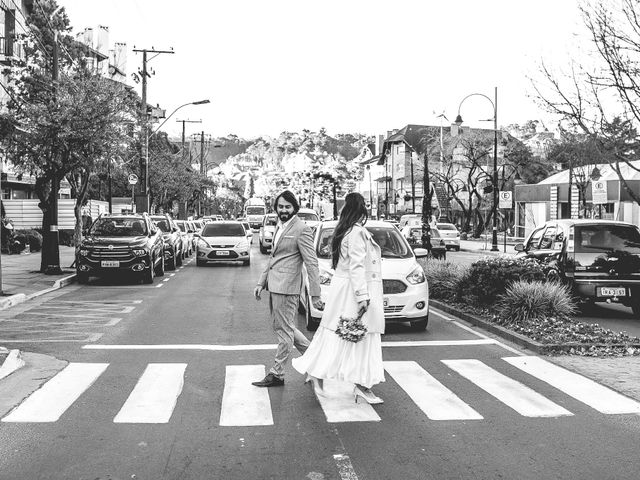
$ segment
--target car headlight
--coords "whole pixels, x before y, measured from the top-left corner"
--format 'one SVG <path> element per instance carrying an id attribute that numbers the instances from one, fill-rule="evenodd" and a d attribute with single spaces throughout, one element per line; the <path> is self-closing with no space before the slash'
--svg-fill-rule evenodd
<path id="1" fill-rule="evenodd" d="M 89 254 L 89 250 L 87 249 L 80 249 L 79 252 L 80 255 L 83 256 L 87 256 Z"/>
<path id="2" fill-rule="evenodd" d="M 134 249 L 133 252 L 136 256 L 143 256 L 147 254 L 148 253 L 146 249 Z"/>
<path id="3" fill-rule="evenodd" d="M 417 266 L 406 278 L 409 283 L 413 285 L 423 283 L 426 281 L 423 269 L 419 266 Z"/>
<path id="4" fill-rule="evenodd" d="M 263 236 L 268 238 L 273 236 L 273 233 L 270 231 L 265 231 Z"/>
<path id="5" fill-rule="evenodd" d="M 199 238 L 197 244 L 198 247 L 203 248 L 211 248 L 211 247 L 205 239 Z"/>
<path id="6" fill-rule="evenodd" d="M 331 283 L 332 278 L 333 274 L 332 272 L 328 271 L 321 270 L 319 276 L 321 285 L 330 285 Z"/>
<path id="7" fill-rule="evenodd" d="M 248 248 L 248 243 L 245 238 L 245 240 L 240 241 L 235 247 L 236 248 L 242 249 L 243 248 Z"/>

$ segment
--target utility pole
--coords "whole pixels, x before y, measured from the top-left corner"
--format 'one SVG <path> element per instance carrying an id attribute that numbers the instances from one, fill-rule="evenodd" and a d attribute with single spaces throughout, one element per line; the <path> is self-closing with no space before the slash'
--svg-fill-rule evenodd
<path id="1" fill-rule="evenodd" d="M 185 120 L 176 120 L 176 122 L 181 122 L 182 124 L 182 137 L 181 142 L 182 140 L 181 147 L 183 161 L 185 157 L 185 126 L 186 123 L 202 123 L 202 120 L 191 120 L 187 119 Z"/>
<path id="2" fill-rule="evenodd" d="M 156 53 L 154 57 L 163 53 L 170 54 L 176 53 L 173 50 L 167 51 L 151 49 L 138 49 L 134 48 L 133 52 L 143 52 L 142 79 L 142 135 L 141 150 L 140 171 L 141 175 L 140 182 L 140 189 L 139 193 L 136 197 L 136 208 L 137 212 L 149 212 L 150 207 L 149 202 L 149 180 L 148 176 L 149 166 L 149 152 L 148 123 L 147 98 L 147 77 L 149 77 L 147 68 L 148 58 L 148 53 Z"/>

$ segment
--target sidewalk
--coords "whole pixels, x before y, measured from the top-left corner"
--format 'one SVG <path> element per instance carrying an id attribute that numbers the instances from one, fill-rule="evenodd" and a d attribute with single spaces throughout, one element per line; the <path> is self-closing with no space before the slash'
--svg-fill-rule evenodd
<path id="1" fill-rule="evenodd" d="M 498 251 L 491 251 L 492 245 L 490 237 L 488 240 L 482 239 L 464 240 L 460 240 L 461 251 L 474 252 L 479 252 L 488 255 L 496 255 L 505 254 L 505 247 L 503 242 L 498 242 Z M 515 255 L 516 253 L 514 247 L 517 242 L 508 238 L 506 248 L 506 254 Z"/>

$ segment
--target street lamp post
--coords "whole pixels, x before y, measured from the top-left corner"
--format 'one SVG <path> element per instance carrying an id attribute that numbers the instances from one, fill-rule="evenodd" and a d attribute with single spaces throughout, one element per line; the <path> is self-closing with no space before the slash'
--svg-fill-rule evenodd
<path id="1" fill-rule="evenodd" d="M 141 196 L 137 198 L 136 207 L 137 212 L 149 212 L 150 207 L 149 202 L 149 184 L 149 150 L 148 146 L 149 138 L 155 134 L 178 110 L 188 105 L 198 105 L 211 103 L 209 99 L 185 103 L 176 108 L 154 131 L 149 134 L 147 132 L 146 98 L 143 102 L 144 115 L 143 116 L 143 155 L 144 167 L 141 173 L 142 178 L 141 185 Z"/>
<path id="2" fill-rule="evenodd" d="M 494 100 L 483 94 L 479 93 L 473 93 L 467 96 L 459 103 L 458 114 L 454 123 L 459 126 L 463 123 L 460 113 L 460 109 L 465 100 L 473 96 L 480 96 L 486 98 L 491 104 L 493 108 L 494 136 L 494 147 L 493 166 L 492 183 L 493 187 L 492 191 L 493 195 L 492 216 L 492 246 L 491 251 L 499 251 L 498 247 L 497 230 L 498 183 L 497 154 L 497 87 L 495 87 L 494 94 Z"/>

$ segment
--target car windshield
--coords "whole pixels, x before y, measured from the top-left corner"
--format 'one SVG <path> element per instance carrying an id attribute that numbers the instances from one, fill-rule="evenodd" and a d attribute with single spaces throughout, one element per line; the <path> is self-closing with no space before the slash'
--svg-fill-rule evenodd
<path id="1" fill-rule="evenodd" d="M 152 217 L 152 218 L 155 222 L 158 227 L 162 232 L 167 233 L 171 232 L 171 229 L 168 222 L 165 218 L 161 217 Z"/>
<path id="2" fill-rule="evenodd" d="M 453 225 L 451 224 L 444 224 L 438 223 L 437 226 L 438 230 L 447 230 L 454 231 L 458 229 Z"/>
<path id="3" fill-rule="evenodd" d="M 303 220 L 319 221 L 319 219 L 316 213 L 308 212 L 299 212 L 298 211 L 297 216 Z"/>
<path id="4" fill-rule="evenodd" d="M 621 252 L 629 254 L 640 255 L 640 231 L 635 227 L 623 225 L 586 225 L 584 226 L 575 226 L 575 253 Z"/>
<path id="5" fill-rule="evenodd" d="M 139 218 L 131 217 L 106 217 L 104 218 L 100 218 L 95 221 L 90 230 L 90 235 L 121 237 L 146 235 L 147 233 L 145 222 Z"/>
<path id="6" fill-rule="evenodd" d="M 247 232 L 250 228 L 250 226 L 248 222 L 244 222 L 242 223 L 246 231 L 247 229 Z"/>
<path id="7" fill-rule="evenodd" d="M 371 233 L 375 242 L 381 247 L 381 253 L 383 258 L 412 258 L 412 251 L 407 243 L 400 233 L 395 228 L 366 226 L 367 230 Z M 325 227 L 320 232 L 318 241 L 317 254 L 319 258 L 331 258 L 331 243 L 335 227 Z"/>
<path id="8" fill-rule="evenodd" d="M 210 223 L 205 226 L 202 233 L 202 237 L 220 237 L 243 236 L 245 235 L 244 227 L 239 223 Z"/>
<path id="9" fill-rule="evenodd" d="M 275 216 L 269 216 L 265 218 L 265 220 L 264 225 L 269 226 L 275 226 L 277 223 L 277 217 Z"/>
<path id="10" fill-rule="evenodd" d="M 246 211 L 247 215 L 261 215 L 265 213 L 265 207 L 261 206 L 250 206 L 246 208 Z"/>

